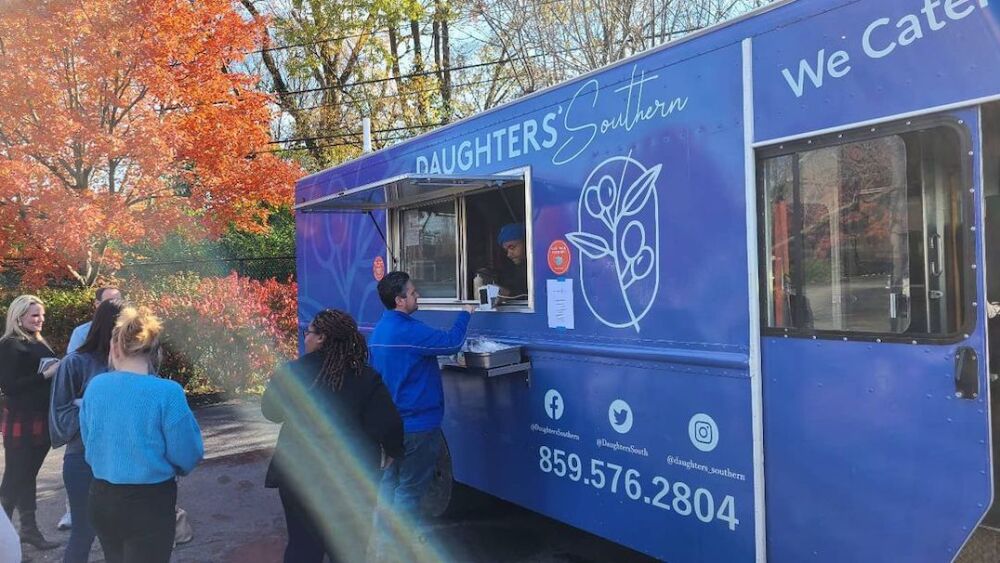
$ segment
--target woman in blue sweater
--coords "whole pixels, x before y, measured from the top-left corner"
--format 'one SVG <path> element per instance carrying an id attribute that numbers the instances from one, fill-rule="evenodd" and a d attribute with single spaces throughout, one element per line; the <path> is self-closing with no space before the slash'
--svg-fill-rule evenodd
<path id="1" fill-rule="evenodd" d="M 161 323 L 147 308 L 125 307 L 119 316 L 111 338 L 110 363 L 113 371 L 96 376 L 87 386 L 80 411 L 80 427 L 86 458 L 93 472 L 88 511 L 108 563 L 168 563 L 172 551 L 175 525 L 176 477 L 191 472 L 204 454 L 200 430 L 179 384 L 150 374 L 150 359 L 158 345 Z"/>
<path id="2" fill-rule="evenodd" d="M 82 345 L 63 359 L 53 382 L 49 415 L 49 431 L 53 447 L 67 445 L 63 460 L 63 478 L 70 504 L 71 513 L 79 516 L 74 521 L 64 556 L 63 563 L 87 563 L 95 533 L 87 515 L 89 489 L 93 478 L 92 470 L 85 458 L 83 442 L 80 435 L 79 407 L 88 384 L 97 375 L 107 371 L 111 337 L 118 316 L 124 307 L 122 299 L 110 299 L 102 302 L 98 307 Z"/>

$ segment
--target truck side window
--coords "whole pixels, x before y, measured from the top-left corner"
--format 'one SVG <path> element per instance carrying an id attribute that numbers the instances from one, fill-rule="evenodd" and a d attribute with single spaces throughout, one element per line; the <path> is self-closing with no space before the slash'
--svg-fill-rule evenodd
<path id="1" fill-rule="evenodd" d="M 963 182 L 962 137 L 953 126 L 937 127 L 815 148 L 809 146 L 761 159 L 758 169 L 758 185 L 762 198 L 762 262 L 767 326 L 773 328 L 895 335 L 910 334 L 943 335 L 956 333 L 965 321 L 966 248 L 965 225 L 968 220 L 962 202 Z"/>
<path id="2" fill-rule="evenodd" d="M 401 246 L 400 258 L 405 270 L 417 281 L 421 295 L 428 298 L 447 298 L 456 299 L 458 295 L 458 270 L 456 266 L 458 253 L 458 235 L 457 208 L 455 200 L 448 200 L 419 207 L 405 209 L 400 212 Z"/>
<path id="3" fill-rule="evenodd" d="M 399 248 L 400 268 L 410 274 L 428 305 L 477 300 L 480 285 L 493 284 L 500 286 L 500 306 L 528 306 L 530 302 L 527 264 L 531 246 L 528 238 L 525 183 L 523 176 L 512 176 L 510 181 L 502 181 L 488 187 L 458 194 L 426 203 L 396 209 L 393 218 L 396 235 L 394 239 Z M 520 237 L 520 251 L 505 248 L 504 242 L 509 246 L 513 231 Z"/>

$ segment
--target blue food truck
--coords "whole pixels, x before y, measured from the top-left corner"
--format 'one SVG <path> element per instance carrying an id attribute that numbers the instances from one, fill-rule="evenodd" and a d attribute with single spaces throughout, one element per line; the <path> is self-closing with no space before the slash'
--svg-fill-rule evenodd
<path id="1" fill-rule="evenodd" d="M 368 331 L 383 314 L 375 286 L 385 271 L 407 270 L 422 295 L 419 319 L 447 328 L 462 304 L 479 302 L 484 285 L 523 285 L 520 295 L 505 290 L 471 321 L 470 336 L 522 347 L 511 363 L 444 367 L 446 455 L 440 460 L 440 499 L 454 480 L 667 561 L 950 561 L 995 518 L 991 375 L 988 331 L 1000 296 L 1000 26 L 1000 0 L 793 0 L 780 3 L 298 181 L 296 193 L 300 323 L 327 307 L 345 309 Z M 524 244 L 520 262 L 512 257 L 500 232 L 513 228 Z"/>

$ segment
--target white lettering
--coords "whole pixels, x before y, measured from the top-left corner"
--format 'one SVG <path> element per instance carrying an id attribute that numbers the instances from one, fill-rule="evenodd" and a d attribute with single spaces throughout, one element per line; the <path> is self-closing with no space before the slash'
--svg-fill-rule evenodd
<path id="1" fill-rule="evenodd" d="M 509 122 L 496 129 L 484 131 L 454 144 L 446 144 L 416 157 L 415 166 L 419 173 L 431 174 L 464 172 L 528 155 L 536 151 L 556 149 L 551 161 L 558 166 L 583 155 L 600 133 L 614 130 L 632 131 L 643 122 L 667 118 L 686 109 L 689 97 L 666 99 L 647 96 L 647 91 L 660 76 L 648 75 L 637 66 L 632 66 L 630 81 L 612 91 L 622 95 L 620 99 L 613 97 L 601 101 L 601 83 L 595 78 L 582 84 L 567 104 L 545 114 L 540 118 L 530 118 L 517 122 Z M 838 75 L 845 72 L 846 59 L 838 57 L 830 61 L 830 72 Z M 606 102 L 601 110 L 607 117 L 594 114 L 599 101 Z"/>
<path id="2" fill-rule="evenodd" d="M 548 138 L 541 143 L 544 148 L 548 149 L 554 147 L 558 139 L 558 132 L 556 128 L 552 126 L 552 122 L 556 120 L 557 114 L 555 113 L 549 113 L 543 118 L 542 125 L 543 129 L 548 136 Z"/>
<path id="3" fill-rule="evenodd" d="M 783 69 L 782 73 L 796 97 L 801 97 L 804 91 L 805 77 L 808 76 L 815 87 L 820 88 L 823 84 L 823 72 L 825 56 L 825 49 L 820 49 L 817 53 L 817 62 L 815 70 L 804 58 L 800 60 L 799 65 L 798 80 L 794 79 L 788 69 Z"/>
<path id="4" fill-rule="evenodd" d="M 939 0 L 924 0 L 924 7 L 919 11 L 925 14 L 927 19 L 929 29 L 932 31 L 937 31 L 945 27 L 946 23 L 938 20 L 935 12 L 935 8 L 939 7 L 941 4 Z"/>
<path id="5" fill-rule="evenodd" d="M 874 59 L 882 58 L 890 54 L 896 47 L 896 42 L 891 42 L 885 47 L 881 49 L 876 49 L 871 46 L 871 35 L 873 31 L 878 28 L 890 24 L 890 18 L 881 18 L 871 23 L 866 29 L 863 35 L 862 44 L 865 54 Z"/>
<path id="6" fill-rule="evenodd" d="M 888 17 L 878 18 L 868 24 L 862 35 L 861 46 L 865 55 L 872 59 L 885 58 L 897 51 L 897 47 L 906 47 L 926 37 L 928 31 L 932 32 L 942 30 L 951 22 L 955 22 L 966 18 L 973 14 L 977 6 L 981 9 L 989 8 L 989 0 L 923 0 L 921 8 L 916 12 L 905 14 L 895 20 L 895 28 L 899 31 L 895 37 L 881 32 L 894 21 Z M 797 79 L 787 67 L 781 71 L 795 97 L 801 97 L 805 90 L 807 76 L 815 88 L 822 88 L 824 80 L 824 73 L 833 78 L 839 78 L 851 71 L 850 56 L 846 51 L 835 51 L 824 64 L 825 50 L 821 48 L 817 53 L 817 58 L 815 67 L 804 59 L 800 59 Z"/>
<path id="7" fill-rule="evenodd" d="M 523 129 L 523 145 L 522 152 L 527 153 L 534 151 L 539 151 L 541 148 L 535 138 L 537 130 L 537 122 L 532 119 L 524 122 Z"/>
<path id="8" fill-rule="evenodd" d="M 851 69 L 850 64 L 842 68 L 838 68 L 849 62 L 850 58 L 848 52 L 841 50 L 832 54 L 828 60 L 827 65 L 827 73 L 833 78 L 840 78 L 846 75 Z"/>
<path id="9" fill-rule="evenodd" d="M 518 145 L 520 140 L 519 134 L 521 125 L 517 123 L 507 127 L 507 137 L 508 141 L 507 146 L 507 157 L 512 158 L 517 157 L 521 155 L 521 151 Z"/>
<path id="10" fill-rule="evenodd" d="M 923 33 L 919 18 L 912 14 L 909 14 L 901 19 L 896 25 L 897 28 L 901 28 L 902 30 L 899 36 L 899 44 L 905 46 L 911 44 L 917 40 L 923 38 Z"/>
<path id="11" fill-rule="evenodd" d="M 574 144 L 578 137 L 574 135 L 570 135 L 557 151 L 552 160 L 553 164 L 560 165 L 568 162 L 579 156 L 596 137 L 598 130 L 598 126 L 592 123 L 585 123 L 578 125 L 571 122 L 574 106 L 583 93 L 588 90 L 592 90 L 592 99 L 589 109 L 596 107 L 599 93 L 599 82 L 595 79 L 591 79 L 584 84 L 574 95 L 567 107 L 563 121 L 564 127 L 568 132 L 590 131 L 589 137 L 569 157 L 563 156 L 563 151 Z"/>
<path id="12" fill-rule="evenodd" d="M 975 6 L 967 6 L 966 9 L 960 12 L 955 9 L 967 3 L 970 0 L 947 0 L 944 7 L 946 16 L 953 20 L 959 20 L 964 18 L 971 14 L 975 10 Z"/>
<path id="13" fill-rule="evenodd" d="M 443 171 L 446 174 L 454 174 L 456 161 L 456 146 L 451 144 L 449 152 L 446 147 L 441 150 L 441 159 Z M 447 158 L 450 151 L 451 159 L 450 166 Z"/>
<path id="14" fill-rule="evenodd" d="M 472 166 L 473 155 L 471 148 L 471 143 L 468 141 L 463 141 L 458 148 L 458 166 L 463 171 L 468 171 Z"/>
<path id="15" fill-rule="evenodd" d="M 480 155 L 485 155 L 485 164 L 491 164 L 491 159 L 490 142 L 489 137 L 485 137 L 485 143 L 480 146 L 480 137 L 476 137 L 475 142 L 475 155 L 476 167 L 478 168 L 482 166 L 480 159 Z"/>
<path id="16" fill-rule="evenodd" d="M 503 139 L 506 134 L 506 129 L 500 129 L 493 131 L 492 136 L 496 143 L 496 159 L 498 162 L 503 160 Z"/>

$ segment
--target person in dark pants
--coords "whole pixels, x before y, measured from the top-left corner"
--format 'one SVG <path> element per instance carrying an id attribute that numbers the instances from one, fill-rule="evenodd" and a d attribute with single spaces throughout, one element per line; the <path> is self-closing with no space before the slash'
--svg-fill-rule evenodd
<path id="1" fill-rule="evenodd" d="M 20 540 L 39 549 L 53 549 L 60 544 L 46 540 L 39 530 L 36 519 L 36 482 L 38 473 L 50 447 L 48 424 L 49 395 L 52 377 L 58 367 L 57 363 L 44 364 L 41 360 L 55 356 L 41 334 L 45 316 L 44 303 L 33 295 L 23 295 L 14 299 L 8 308 L 5 329 L 0 341 L 0 388 L 6 397 L 0 429 L 4 437 L 5 468 L 0 490 L 0 504 L 8 516 L 12 516 L 14 509 L 18 510 L 20 518 Z"/>
<path id="2" fill-rule="evenodd" d="M 66 444 L 66 451 L 63 458 L 63 478 L 70 504 L 70 510 L 76 517 L 64 555 L 63 563 L 86 563 L 96 534 L 87 515 L 89 491 L 93 477 L 91 467 L 86 461 L 83 443 L 80 433 L 79 410 L 86 387 L 95 376 L 108 371 L 107 362 L 110 350 L 111 335 L 118 316 L 125 304 L 121 299 L 111 298 L 100 303 L 83 342 L 76 351 L 71 353 L 61 362 L 53 383 L 50 406 L 49 427 L 52 443 L 56 448 Z"/>
<path id="3" fill-rule="evenodd" d="M 406 272 L 390 272 L 378 284 L 379 297 L 386 309 L 371 335 L 370 344 L 373 367 L 381 373 L 404 422 L 404 459 L 386 470 L 381 479 L 374 548 L 376 558 L 395 557 L 387 551 L 400 539 L 394 536 L 391 514 L 402 516 L 406 524 L 416 526 L 421 518 L 419 505 L 432 480 L 438 457 L 445 444 L 441 428 L 444 411 L 443 386 L 437 356 L 453 354 L 459 351 L 464 343 L 469 322 L 475 307 L 470 305 L 460 312 L 449 332 L 435 329 L 414 318 L 412 314 L 417 311 L 419 294 Z"/>
<path id="4" fill-rule="evenodd" d="M 88 514 L 99 536 L 107 563 L 168 563 L 172 552 L 175 529 L 175 512 L 177 493 L 176 480 L 168 480 L 156 484 L 126 485 L 115 484 L 101 479 L 95 479 L 91 484 Z"/>
<path id="5" fill-rule="evenodd" d="M 151 359 L 157 350 L 161 323 L 147 308 L 125 307 L 120 313 L 111 337 L 110 366 L 114 371 L 97 375 L 87 385 L 80 409 L 79 419 L 86 460 L 94 472 L 88 502 L 89 517 L 100 541 L 108 563 L 168 563 L 173 547 L 177 490 L 176 477 L 191 472 L 204 455 L 201 433 L 180 384 L 150 374 Z"/>
<path id="6" fill-rule="evenodd" d="M 332 563 L 364 560 L 374 503 L 379 469 L 390 465 L 403 454 L 403 430 L 402 421 L 380 376 L 368 364 L 368 348 L 352 317 L 341 311 L 327 309 L 319 312 L 308 326 L 304 340 L 305 355 L 281 367 L 272 378 L 262 398 L 262 413 L 268 419 L 282 424 L 273 459 L 268 469 L 265 485 L 278 488 L 286 519 L 288 541 L 284 556 L 285 563 L 321 563 L 325 554 Z"/>

